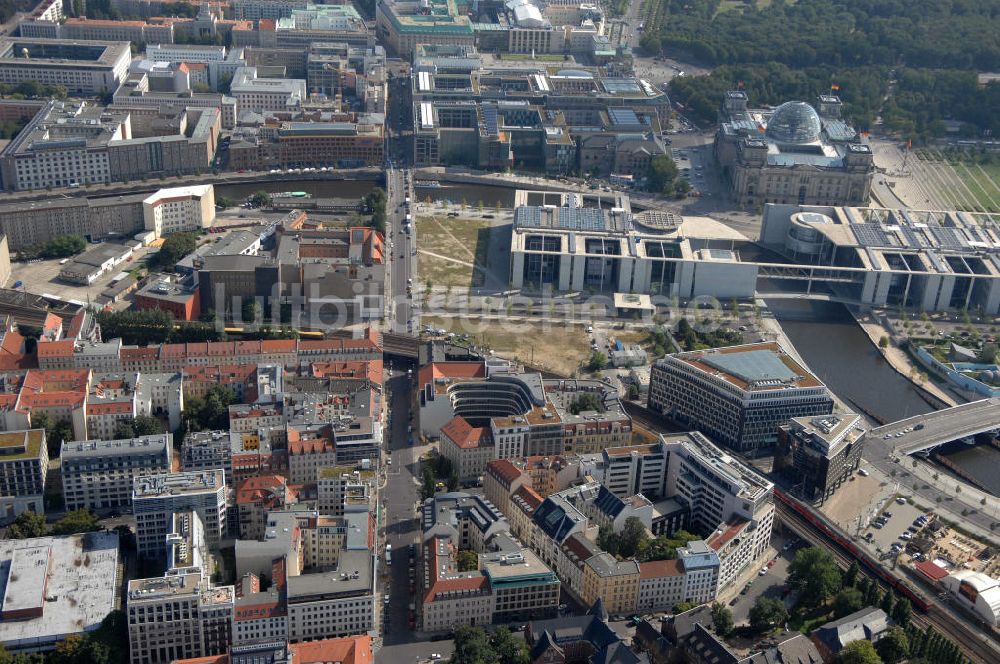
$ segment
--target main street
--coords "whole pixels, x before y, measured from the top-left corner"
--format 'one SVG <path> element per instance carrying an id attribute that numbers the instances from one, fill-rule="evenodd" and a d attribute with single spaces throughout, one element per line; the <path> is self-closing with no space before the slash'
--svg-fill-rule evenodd
<path id="1" fill-rule="evenodd" d="M 448 656 L 452 648 L 451 641 L 430 642 L 418 640 L 409 623 L 410 604 L 417 608 L 421 601 L 419 594 L 420 584 L 416 576 L 419 566 L 408 558 L 409 545 L 419 547 L 421 530 L 415 509 L 418 499 L 419 456 L 426 448 L 408 445 L 411 434 L 416 444 L 417 436 L 410 433 L 414 375 L 407 373 L 409 366 L 401 365 L 395 370 L 390 370 L 386 386 L 389 392 L 390 422 L 385 442 L 386 455 L 391 461 L 388 466 L 387 480 L 380 494 L 381 509 L 384 514 L 385 541 L 392 546 L 391 563 L 383 580 L 382 595 L 389 594 L 389 603 L 384 605 L 382 626 L 383 646 L 376 656 L 376 661 L 386 664 L 408 663 L 427 659 L 432 652 Z M 410 590 L 410 578 L 415 578 L 414 591 Z"/>

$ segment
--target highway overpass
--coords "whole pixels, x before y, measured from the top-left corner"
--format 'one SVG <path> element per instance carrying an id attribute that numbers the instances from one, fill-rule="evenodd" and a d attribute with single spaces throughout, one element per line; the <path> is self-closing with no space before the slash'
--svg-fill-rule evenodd
<path id="1" fill-rule="evenodd" d="M 891 443 L 897 454 L 908 455 L 929 450 L 943 444 L 978 434 L 1000 431 L 1000 398 L 996 397 L 963 404 L 926 414 L 904 419 L 869 430 L 868 436 L 882 438 Z"/>

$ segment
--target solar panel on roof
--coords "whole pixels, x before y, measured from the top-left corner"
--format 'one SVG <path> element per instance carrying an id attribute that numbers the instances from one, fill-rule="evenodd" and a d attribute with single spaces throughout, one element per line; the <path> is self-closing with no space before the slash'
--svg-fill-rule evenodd
<path id="1" fill-rule="evenodd" d="M 933 226 L 928 229 L 940 246 L 946 248 L 960 249 L 968 246 L 968 242 L 959 229 L 937 226 Z"/>
<path id="2" fill-rule="evenodd" d="M 886 247 L 897 246 L 898 243 L 885 232 L 879 224 L 852 224 L 851 229 L 860 245 L 866 247 Z"/>

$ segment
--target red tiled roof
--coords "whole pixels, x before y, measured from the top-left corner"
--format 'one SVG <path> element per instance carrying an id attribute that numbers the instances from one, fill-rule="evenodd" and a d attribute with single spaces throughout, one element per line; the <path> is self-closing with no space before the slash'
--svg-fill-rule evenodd
<path id="1" fill-rule="evenodd" d="M 484 446 L 489 444 L 491 436 L 489 430 L 481 427 L 472 427 L 462 416 L 456 416 L 441 428 L 441 435 L 447 438 L 458 447 L 464 449 L 469 449 Z"/>
<path id="2" fill-rule="evenodd" d="M 324 439 L 320 439 L 298 440 L 292 441 L 290 436 L 288 443 L 288 453 L 292 455 L 317 454 L 334 451 L 334 447 L 331 441 Z M 292 430 L 289 430 L 290 435 Z"/>
<path id="3" fill-rule="evenodd" d="M 281 493 L 282 503 L 287 496 L 286 479 L 279 475 L 264 475 L 249 478 L 240 483 L 236 491 L 236 504 L 251 504 L 263 499 L 273 498 Z"/>
<path id="4" fill-rule="evenodd" d="M 424 366 L 420 369 L 418 377 L 418 387 L 422 388 L 425 385 L 439 378 L 461 379 L 484 378 L 485 374 L 485 362 L 436 362 Z"/>
<path id="5" fill-rule="evenodd" d="M 47 341 L 40 338 L 37 348 L 37 353 L 40 358 L 44 357 L 48 358 L 65 357 L 72 357 L 75 343 L 74 339 L 64 339 L 56 341 Z"/>
<path id="6" fill-rule="evenodd" d="M 290 645 L 290 649 L 297 654 L 296 664 L 325 664 L 329 662 L 339 662 L 343 664 L 371 664 L 373 660 L 371 640 L 369 636 L 350 637 L 306 642 Z"/>
<path id="7" fill-rule="evenodd" d="M 124 414 L 133 412 L 132 402 L 117 402 L 102 402 L 88 403 L 88 407 L 87 412 L 88 416 L 93 415 Z"/>
<path id="8" fill-rule="evenodd" d="M 948 571 L 931 561 L 922 561 L 915 564 L 914 566 L 916 570 L 928 578 L 933 581 L 938 581 L 948 576 Z"/>
<path id="9" fill-rule="evenodd" d="M 741 519 L 734 519 L 726 523 L 727 527 L 721 534 L 717 531 L 710 536 L 707 543 L 713 550 L 718 551 L 721 549 L 739 533 L 749 522 Z"/>
<path id="10" fill-rule="evenodd" d="M 234 621 L 254 620 L 284 616 L 286 612 L 282 604 L 279 600 L 275 600 L 264 603 L 240 606 L 236 607 L 234 614 Z"/>
<path id="11" fill-rule="evenodd" d="M 531 487 L 526 485 L 523 485 L 513 494 L 520 498 L 533 510 L 538 508 L 538 507 L 544 500 L 540 494 Z"/>
<path id="12" fill-rule="evenodd" d="M 516 479 L 522 474 L 521 470 L 508 459 L 496 459 L 490 461 L 487 466 L 487 472 L 495 477 L 508 487 Z"/>
<path id="13" fill-rule="evenodd" d="M 680 561 L 676 560 L 658 560 L 639 563 L 640 579 L 661 578 L 671 576 L 679 576 L 683 574 Z"/>

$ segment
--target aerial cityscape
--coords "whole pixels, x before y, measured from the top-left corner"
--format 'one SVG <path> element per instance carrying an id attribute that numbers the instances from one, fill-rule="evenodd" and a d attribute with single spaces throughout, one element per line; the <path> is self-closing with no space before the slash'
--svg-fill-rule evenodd
<path id="1" fill-rule="evenodd" d="M 1000 138 L 1000 4 L 817 0 L 0 0 L 0 664 L 1000 664 Z"/>

